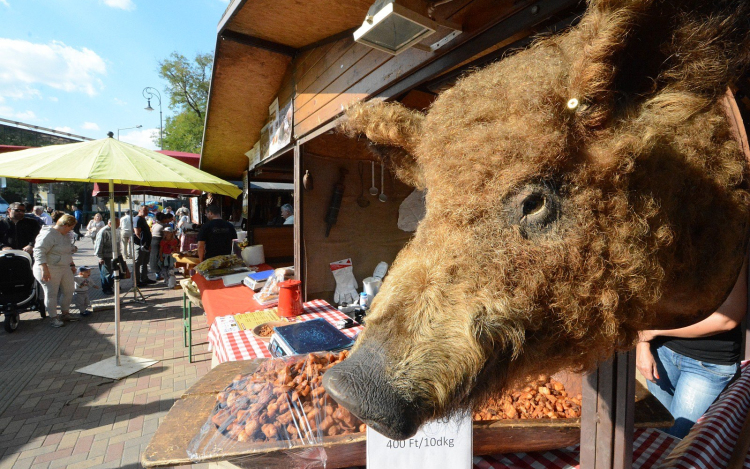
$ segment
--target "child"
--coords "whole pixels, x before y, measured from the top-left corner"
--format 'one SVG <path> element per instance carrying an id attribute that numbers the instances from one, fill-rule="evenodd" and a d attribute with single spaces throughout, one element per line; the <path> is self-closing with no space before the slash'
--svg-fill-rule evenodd
<path id="1" fill-rule="evenodd" d="M 168 288 L 174 288 L 176 281 L 174 273 L 175 260 L 171 253 L 178 252 L 179 246 L 179 242 L 174 236 L 174 229 L 170 227 L 165 227 L 163 231 L 163 238 L 160 243 L 159 252 L 159 257 L 161 268 L 162 277 L 165 279 Z"/>
<path id="2" fill-rule="evenodd" d="M 96 285 L 92 285 L 89 280 L 90 274 L 90 269 L 84 266 L 78 267 L 78 275 L 74 276 L 75 286 L 73 301 L 75 306 L 79 309 L 81 316 L 87 316 L 91 314 L 91 312 L 88 308 L 92 305 L 89 296 L 89 287 L 98 288 Z"/>

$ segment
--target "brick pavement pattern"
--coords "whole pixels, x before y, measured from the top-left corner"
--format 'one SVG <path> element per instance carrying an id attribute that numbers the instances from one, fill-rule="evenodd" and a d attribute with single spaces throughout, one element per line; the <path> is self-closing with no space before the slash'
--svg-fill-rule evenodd
<path id="1" fill-rule="evenodd" d="M 133 295 L 124 295 L 132 286 L 132 280 L 121 281 L 121 350 L 124 355 L 160 360 L 157 364 L 118 381 L 78 373 L 74 370 L 114 355 L 114 309 L 103 310 L 57 329 L 51 327 L 49 318 L 42 320 L 37 312 L 22 313 L 18 329 L 10 335 L 0 328 L 0 469 L 53 468 L 140 468 L 140 458 L 160 422 L 179 396 L 210 369 L 211 356 L 207 349 L 207 325 L 200 309 L 193 308 L 193 325 L 194 363 L 189 363 L 187 349 L 183 346 L 182 325 L 182 290 L 168 290 L 162 282 L 142 291 L 148 296 L 146 304 L 132 302 Z M 75 264 L 91 266 L 94 283 L 99 286 L 98 261 L 94 255 L 92 240 L 85 238 L 77 243 L 80 251 L 74 256 Z M 90 291 L 93 304 L 112 303 L 111 297 L 104 297 L 100 289 Z M 197 469 L 207 465 L 188 466 Z"/>

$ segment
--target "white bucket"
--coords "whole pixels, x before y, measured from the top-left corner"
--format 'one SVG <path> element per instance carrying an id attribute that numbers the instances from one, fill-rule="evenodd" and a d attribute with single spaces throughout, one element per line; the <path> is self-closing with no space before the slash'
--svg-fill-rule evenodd
<path id="1" fill-rule="evenodd" d="M 263 245 L 258 245 L 248 246 L 242 250 L 242 258 L 244 262 L 247 266 L 252 266 L 266 263 L 265 262 Z"/>
<path id="2" fill-rule="evenodd" d="M 364 291 L 367 295 L 368 299 L 368 305 L 371 305 L 373 299 L 379 291 L 382 284 L 382 280 L 378 278 L 372 277 L 368 277 L 363 280 L 363 285 Z"/>

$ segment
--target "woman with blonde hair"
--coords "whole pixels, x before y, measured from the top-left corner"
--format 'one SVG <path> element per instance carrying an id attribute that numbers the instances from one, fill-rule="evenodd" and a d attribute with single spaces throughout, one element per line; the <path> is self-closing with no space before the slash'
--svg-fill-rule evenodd
<path id="1" fill-rule="evenodd" d="M 55 225 L 48 229 L 42 230 L 36 239 L 33 255 L 35 260 L 34 275 L 43 287 L 46 309 L 51 319 L 53 327 L 60 327 L 64 325 L 64 321 L 72 320 L 69 311 L 74 291 L 74 276 L 71 270 L 73 246 L 68 235 L 76 225 L 76 220 L 74 216 L 66 214 L 58 218 Z M 61 317 L 57 313 L 58 292 L 62 292 L 62 297 L 60 305 Z"/>
<path id="2" fill-rule="evenodd" d="M 101 214 L 97 213 L 92 220 L 90 220 L 87 226 L 87 231 L 86 236 L 92 238 L 90 239 L 95 240 L 98 233 L 105 225 L 102 218 Z"/>

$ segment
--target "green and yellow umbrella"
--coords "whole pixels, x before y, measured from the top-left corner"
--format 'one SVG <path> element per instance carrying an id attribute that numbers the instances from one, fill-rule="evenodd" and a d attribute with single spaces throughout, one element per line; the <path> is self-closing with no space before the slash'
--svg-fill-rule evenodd
<path id="1" fill-rule="evenodd" d="M 197 189 L 206 192 L 225 195 L 235 198 L 242 192 L 237 186 L 169 156 L 111 138 L 105 138 L 86 142 L 41 147 L 3 154 L 0 158 L 0 176 L 36 180 L 91 182 L 136 185 L 165 188 Z"/>
<path id="2" fill-rule="evenodd" d="M 108 138 L 78 143 L 32 148 L 0 155 L 0 177 L 6 177 L 30 180 L 92 182 L 109 184 L 110 200 L 109 206 L 111 219 L 115 221 L 114 184 L 136 185 L 163 188 L 195 189 L 216 194 L 226 195 L 235 198 L 242 192 L 237 186 L 198 169 L 169 156 L 113 139 L 111 132 Z M 112 376 L 95 372 L 89 374 L 118 378 L 126 376 L 140 369 L 142 360 L 130 356 L 128 362 L 121 367 L 119 340 L 120 307 L 119 290 L 119 274 L 115 271 L 115 314 L 116 330 L 115 339 L 116 353 L 114 359 L 115 369 L 111 369 L 106 359 L 99 368 Z M 117 232 L 113 229 L 113 246 L 117 246 Z M 113 249 L 113 260 L 117 251 Z"/>

